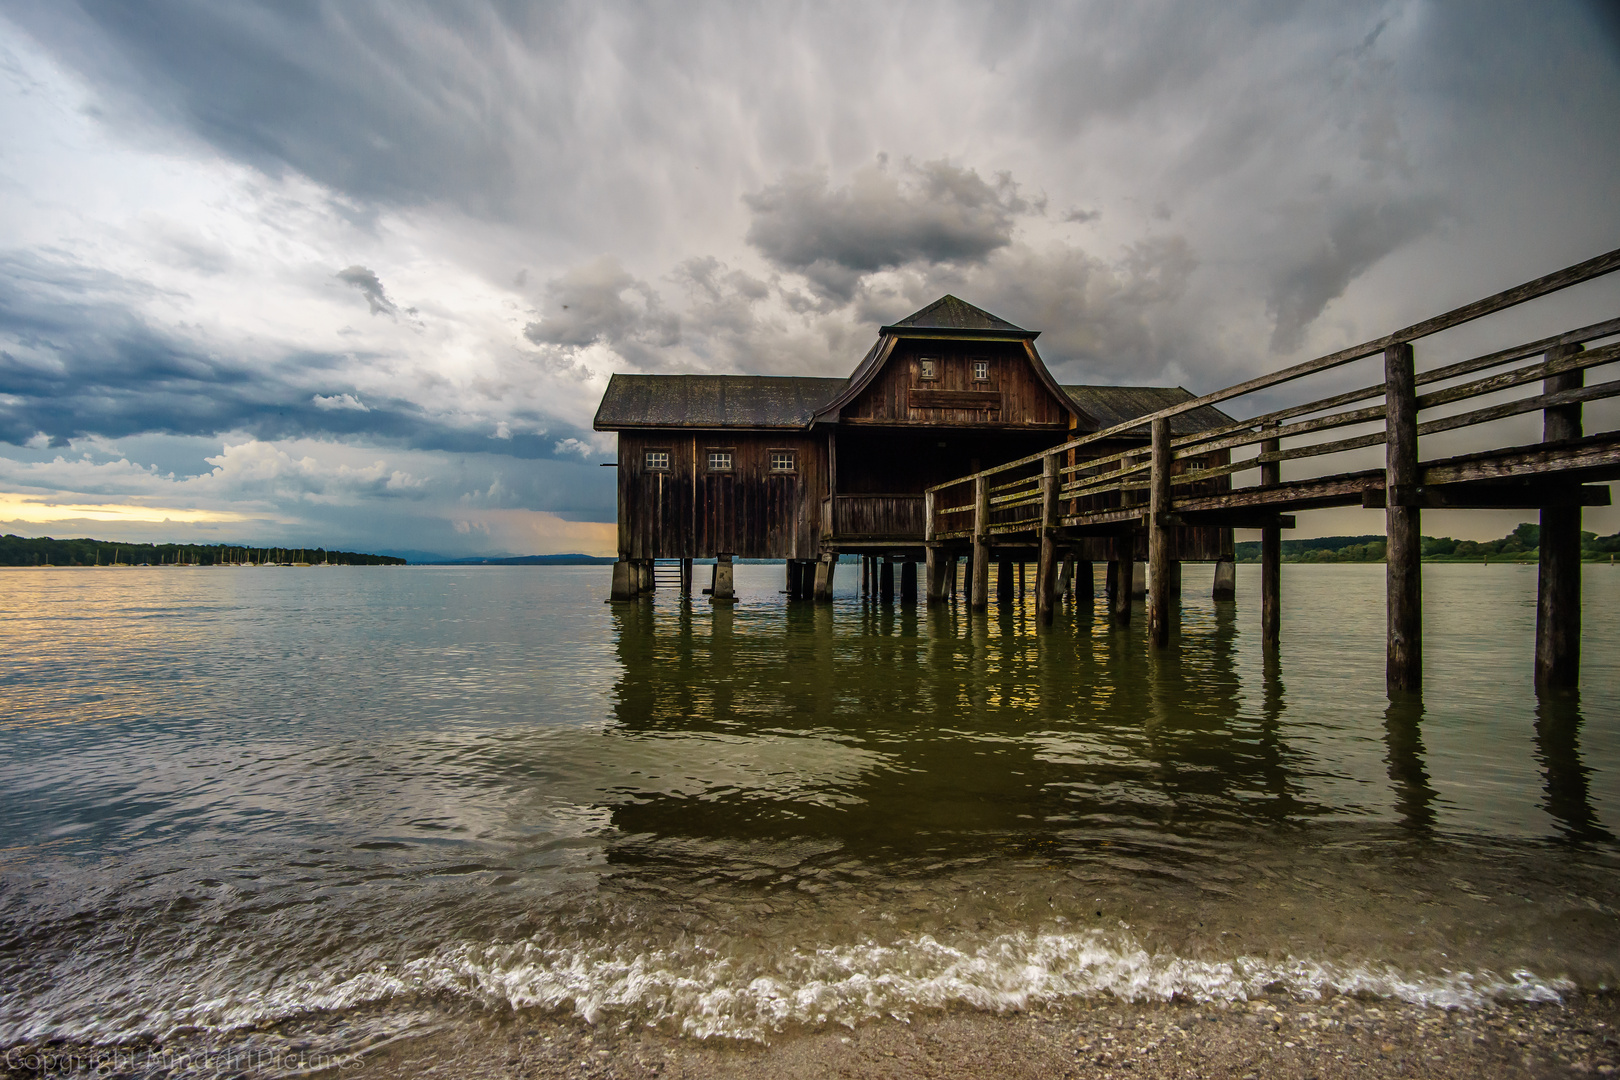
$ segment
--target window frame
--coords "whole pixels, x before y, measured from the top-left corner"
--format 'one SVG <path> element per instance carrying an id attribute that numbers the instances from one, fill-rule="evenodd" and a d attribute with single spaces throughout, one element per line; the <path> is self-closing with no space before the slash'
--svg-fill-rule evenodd
<path id="1" fill-rule="evenodd" d="M 736 473 L 735 459 L 736 455 L 735 447 L 718 446 L 705 448 L 706 473 Z M 717 467 L 714 462 L 716 455 L 724 454 L 728 464 Z"/>
<path id="2" fill-rule="evenodd" d="M 939 359 L 932 357 L 918 357 L 918 377 L 920 381 L 936 381 L 940 378 L 939 369 Z"/>
<path id="3" fill-rule="evenodd" d="M 673 453 L 671 449 L 665 448 L 646 448 L 643 452 L 643 470 L 650 472 L 667 472 L 671 471 L 673 460 Z M 653 464 L 654 455 L 663 455 L 663 464 Z"/>
<path id="4" fill-rule="evenodd" d="M 768 448 L 767 453 L 767 471 L 769 475 L 792 475 L 797 473 L 797 450 L 793 448 Z M 786 455 L 790 464 L 786 468 L 777 468 L 776 459 L 778 455 Z"/>
<path id="5" fill-rule="evenodd" d="M 991 369 L 990 360 L 976 360 L 972 361 L 972 374 L 974 382 L 987 382 L 991 381 Z"/>

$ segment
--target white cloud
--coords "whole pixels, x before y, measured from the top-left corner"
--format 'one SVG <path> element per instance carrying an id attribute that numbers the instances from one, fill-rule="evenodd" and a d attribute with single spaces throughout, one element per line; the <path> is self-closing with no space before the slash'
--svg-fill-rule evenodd
<path id="1" fill-rule="evenodd" d="M 326 396 L 317 394 L 312 397 L 312 401 L 316 408 L 328 411 L 337 410 L 352 410 L 362 412 L 370 412 L 369 408 L 351 394 L 345 393 L 340 395 Z"/>

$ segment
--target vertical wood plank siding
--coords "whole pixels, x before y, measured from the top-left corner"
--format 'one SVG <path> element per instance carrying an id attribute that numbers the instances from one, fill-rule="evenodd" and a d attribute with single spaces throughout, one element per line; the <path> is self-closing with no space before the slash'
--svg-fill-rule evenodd
<path id="1" fill-rule="evenodd" d="M 619 442 L 619 511 L 621 556 L 634 559 L 707 558 L 725 552 L 744 558 L 815 559 L 819 549 L 819 524 L 814 510 L 826 488 L 826 441 L 798 432 L 669 432 L 621 432 Z M 770 456 L 772 450 L 791 450 L 796 457 L 794 473 L 771 473 Z M 708 470 L 709 450 L 727 450 L 733 454 L 732 470 L 725 472 Z M 646 452 L 666 449 L 670 454 L 669 470 L 646 469 Z"/>
<path id="2" fill-rule="evenodd" d="M 1066 427 L 1069 414 L 1064 404 L 1056 400 L 1035 373 L 1021 342 L 961 342 L 906 339 L 900 342 L 881 373 L 862 395 L 843 409 L 842 420 L 851 423 L 914 424 L 933 426 Z M 919 404 L 931 390 L 960 394 L 992 392 L 997 404 L 990 408 L 923 407 Z M 989 381 L 979 382 L 972 377 L 975 359 L 989 362 Z M 920 360 L 934 358 L 937 377 L 928 381 L 920 376 Z"/>

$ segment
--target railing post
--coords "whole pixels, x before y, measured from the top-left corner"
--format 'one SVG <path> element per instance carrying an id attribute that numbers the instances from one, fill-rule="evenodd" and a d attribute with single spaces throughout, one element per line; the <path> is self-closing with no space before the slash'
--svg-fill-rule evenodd
<path id="1" fill-rule="evenodd" d="M 1581 565 L 1580 545 L 1581 507 L 1575 505 L 1543 508 L 1540 512 L 1539 556 L 1535 684 L 1538 693 L 1570 691 L 1578 687 L 1581 616 L 1580 591 Z M 1582 409 L 1579 403 L 1544 410 L 1544 442 L 1553 442 L 1582 437 Z M 1544 380 L 1543 393 L 1551 394 L 1583 387 L 1584 371 L 1578 370 L 1551 375 Z M 1550 362 L 1583 352 L 1581 345 L 1557 346 L 1545 355 Z"/>
<path id="2" fill-rule="evenodd" d="M 1171 449 L 1168 418 L 1152 420 L 1148 520 L 1148 583 L 1147 592 L 1148 635 L 1151 646 L 1162 648 L 1168 645 L 1170 617 L 1170 559 L 1171 535 L 1168 523 L 1171 505 L 1170 488 Z"/>
<path id="3" fill-rule="evenodd" d="M 1280 591 L 1281 533 L 1280 525 L 1266 525 L 1261 530 L 1261 613 L 1263 647 L 1276 648 L 1280 642 Z M 1260 486 L 1274 486 L 1280 483 L 1280 462 L 1273 461 L 1260 464 Z M 1269 438 L 1260 443 L 1261 454 L 1280 452 L 1280 438 Z"/>
<path id="4" fill-rule="evenodd" d="M 1414 692 L 1420 690 L 1422 679 L 1421 631 L 1421 567 L 1420 510 L 1414 505 L 1419 474 L 1415 372 L 1412 346 L 1404 342 L 1389 346 L 1385 351 L 1386 447 L 1386 598 L 1387 629 L 1386 684 L 1390 692 Z"/>
<path id="5" fill-rule="evenodd" d="M 925 527 L 924 531 L 925 551 L 925 599 L 927 604 L 934 604 L 944 601 L 943 591 L 942 553 L 937 550 L 935 541 L 936 533 L 935 517 L 936 493 L 932 490 L 924 492 Z"/>
<path id="6" fill-rule="evenodd" d="M 970 583 L 970 607 L 984 610 L 988 605 L 989 577 L 989 482 L 987 477 L 981 475 L 974 479 L 973 560 Z"/>
<path id="7" fill-rule="evenodd" d="M 1049 453 L 1042 458 L 1042 508 L 1036 589 L 1037 593 L 1037 611 L 1039 622 L 1048 626 L 1052 623 L 1057 591 L 1056 535 L 1058 524 L 1057 512 L 1059 480 L 1058 459 L 1056 453 Z"/>

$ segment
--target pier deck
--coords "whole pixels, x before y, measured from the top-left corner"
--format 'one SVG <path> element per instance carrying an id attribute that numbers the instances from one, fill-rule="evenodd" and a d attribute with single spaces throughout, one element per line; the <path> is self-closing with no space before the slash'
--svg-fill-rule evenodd
<path id="1" fill-rule="evenodd" d="M 1607 482 L 1620 478 L 1620 430 L 1582 434 L 1582 405 L 1620 395 L 1617 378 L 1587 385 L 1587 372 L 1620 360 L 1620 316 L 1422 371 L 1417 370 L 1414 343 L 1620 270 L 1619 249 L 1373 340 L 1186 401 L 1033 454 L 931 486 L 924 494 L 928 600 L 943 600 L 959 557 L 970 557 L 966 597 L 974 608 L 988 605 L 991 549 L 1034 552 L 1038 613 L 1047 623 L 1071 563 L 1105 551 L 1118 592 L 1128 598 L 1131 567 L 1147 554 L 1149 642 L 1159 648 L 1168 642 L 1171 598 L 1180 588 L 1178 537 L 1192 527 L 1255 528 L 1262 530 L 1262 638 L 1274 647 L 1280 624 L 1280 535 L 1301 512 L 1333 507 L 1383 508 L 1386 516 L 1388 595 L 1387 683 L 1392 692 L 1416 690 L 1421 685 L 1420 516 L 1423 509 L 1537 509 L 1541 520 L 1536 681 L 1542 691 L 1574 687 L 1579 665 L 1580 516 L 1582 507 L 1609 505 Z M 1348 366 L 1381 357 L 1383 377 L 1376 383 L 1321 396 L 1190 435 L 1172 437 L 1170 420 L 1187 411 L 1263 394 L 1274 401 L 1279 388 L 1307 379 L 1342 385 Z M 1425 460 L 1418 440 L 1466 429 L 1483 449 Z M 1538 412 L 1544 421 L 1541 442 L 1508 442 L 1500 422 Z M 1324 458 L 1365 454 L 1383 446 L 1383 467 L 1331 472 L 1317 467 Z M 1146 428 L 1152 439 L 1147 447 L 1092 457 L 1096 445 Z M 1115 620 L 1129 620 L 1129 600 L 1111 605 Z M 1234 475 L 1259 474 L 1251 486 L 1232 486 Z M 1284 462 L 1298 475 L 1282 479 Z"/>

